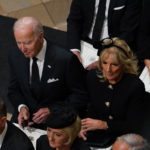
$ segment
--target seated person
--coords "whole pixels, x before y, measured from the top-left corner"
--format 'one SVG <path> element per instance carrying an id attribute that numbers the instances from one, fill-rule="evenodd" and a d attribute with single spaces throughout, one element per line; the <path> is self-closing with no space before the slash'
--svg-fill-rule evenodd
<path id="1" fill-rule="evenodd" d="M 90 70 L 87 75 L 87 86 L 90 100 L 89 103 L 87 118 L 82 119 L 82 129 L 79 135 L 85 140 L 87 140 L 88 144 L 92 147 L 105 148 L 110 146 L 118 136 L 132 131 L 133 132 L 137 133 L 140 127 L 141 127 L 140 122 L 136 123 L 140 118 L 136 113 L 141 109 L 141 105 L 143 102 L 143 97 L 145 93 L 144 85 L 137 75 L 138 66 L 137 68 L 137 61 L 134 56 L 131 50 L 125 41 L 118 38 L 113 38 L 111 39 L 104 39 L 98 46 L 100 52 L 99 65 L 99 69 L 95 70 Z"/>
<path id="2" fill-rule="evenodd" d="M 123 135 L 117 138 L 117 139 L 113 145 L 112 150 L 150 150 L 150 147 L 147 141 L 148 140 L 146 140 L 141 136 L 137 134 L 126 134 L 124 135 Z"/>
<path id="3" fill-rule="evenodd" d="M 27 136 L 18 128 L 11 123 L 12 122 L 7 121 L 7 116 L 6 107 L 3 101 L 0 98 L 0 149 L 3 150 L 21 150 L 19 149 L 24 150 L 34 150 L 34 148 L 31 142 Z"/>
<path id="4" fill-rule="evenodd" d="M 76 57 L 72 53 L 61 47 L 51 42 L 44 37 L 44 30 L 42 24 L 36 19 L 32 17 L 22 17 L 17 20 L 14 24 L 13 29 L 14 35 L 16 42 L 15 46 L 10 48 L 9 54 L 9 58 L 10 80 L 8 90 L 8 99 L 12 104 L 14 108 L 14 113 L 12 119 L 13 122 L 18 122 L 21 128 L 24 121 L 28 122 L 27 126 L 33 126 L 37 128 L 45 129 L 45 121 L 51 110 L 51 106 L 57 102 L 61 101 L 67 105 L 71 105 L 80 115 L 82 115 L 82 111 L 86 104 L 86 93 L 84 79 L 85 81 L 85 71 L 80 63 Z"/>
<path id="5" fill-rule="evenodd" d="M 80 139 L 77 137 L 81 127 L 81 121 L 79 117 L 77 115 L 71 108 L 63 106 L 64 105 L 58 105 L 52 109 L 51 113 L 47 119 L 46 121 L 47 127 L 47 135 L 44 135 L 40 137 L 37 141 L 37 145 L 36 146 L 37 150 L 90 150 L 88 146 L 86 145 L 82 139 Z"/>

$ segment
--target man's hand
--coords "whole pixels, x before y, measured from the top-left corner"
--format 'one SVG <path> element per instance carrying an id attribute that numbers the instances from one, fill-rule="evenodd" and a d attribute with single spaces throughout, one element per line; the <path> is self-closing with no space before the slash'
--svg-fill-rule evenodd
<path id="1" fill-rule="evenodd" d="M 23 128 L 22 124 L 24 121 L 28 121 L 30 116 L 30 114 L 27 108 L 25 107 L 21 107 L 18 117 L 18 122 L 20 127 Z M 28 125 L 30 124 L 29 122 Z"/>
<path id="2" fill-rule="evenodd" d="M 33 119 L 32 117 L 33 122 L 37 124 L 44 123 L 45 122 L 47 118 L 50 113 L 50 110 L 47 108 L 43 108 L 39 109 L 36 113 L 33 114 Z"/>
<path id="3" fill-rule="evenodd" d="M 148 69 L 150 75 L 150 59 L 145 59 L 144 62 L 145 65 Z"/>
<path id="4" fill-rule="evenodd" d="M 72 53 L 76 55 L 81 63 L 82 63 L 82 59 L 79 51 L 72 51 Z"/>
<path id="5" fill-rule="evenodd" d="M 86 67 L 87 70 L 95 69 L 98 68 L 99 64 L 98 61 L 96 61 Z"/>

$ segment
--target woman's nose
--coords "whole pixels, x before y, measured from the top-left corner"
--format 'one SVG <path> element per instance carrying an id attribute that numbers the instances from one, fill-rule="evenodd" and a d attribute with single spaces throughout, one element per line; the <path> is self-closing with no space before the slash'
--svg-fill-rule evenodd
<path id="1" fill-rule="evenodd" d="M 50 134 L 49 132 L 48 137 L 51 142 L 54 138 L 54 135 L 51 133 Z"/>
<path id="2" fill-rule="evenodd" d="M 106 70 L 108 72 L 110 72 L 111 68 L 111 66 L 109 65 L 107 65 Z"/>

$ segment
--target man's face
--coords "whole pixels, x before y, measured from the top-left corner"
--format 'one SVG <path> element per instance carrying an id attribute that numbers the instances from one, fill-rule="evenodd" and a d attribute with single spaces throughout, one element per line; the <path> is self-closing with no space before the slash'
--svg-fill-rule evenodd
<path id="1" fill-rule="evenodd" d="M 0 135 L 3 131 L 5 126 L 6 120 L 7 120 L 5 116 L 1 116 L 3 117 L 0 117 Z"/>
<path id="2" fill-rule="evenodd" d="M 38 54 L 42 47 L 43 43 L 43 35 L 42 31 L 39 35 L 35 35 L 32 29 L 32 27 L 28 26 L 22 29 L 16 29 L 14 32 L 15 39 L 17 43 L 17 45 L 20 50 L 24 55 L 25 57 L 29 58 L 34 57 Z"/>
<path id="3" fill-rule="evenodd" d="M 132 148 L 130 146 L 125 143 L 124 143 L 120 141 L 116 141 L 113 145 L 112 150 L 130 150 Z"/>

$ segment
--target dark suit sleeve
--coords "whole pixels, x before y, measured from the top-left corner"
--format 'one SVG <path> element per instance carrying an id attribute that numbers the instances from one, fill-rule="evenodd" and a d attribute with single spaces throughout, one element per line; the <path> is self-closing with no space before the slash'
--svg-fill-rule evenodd
<path id="1" fill-rule="evenodd" d="M 20 89 L 21 89 L 20 84 L 18 82 L 17 76 L 15 72 L 15 67 L 17 68 L 17 63 L 16 66 L 14 66 L 14 62 L 13 59 L 17 59 L 15 58 L 17 57 L 13 58 L 12 52 L 11 50 L 8 57 L 9 67 L 9 75 L 10 73 L 9 77 L 10 75 L 8 90 L 8 98 L 11 103 L 12 103 L 15 108 L 16 112 L 18 107 L 21 104 L 25 104 L 25 98 L 24 98 L 22 93 Z"/>
<path id="2" fill-rule="evenodd" d="M 120 35 L 117 35 L 127 41 L 127 43 L 131 46 L 133 46 L 135 41 L 134 41 L 136 34 L 137 29 L 139 25 L 141 12 L 141 4 L 142 6 L 141 0 L 127 0 L 126 5 L 125 11 L 122 17 L 121 16 L 120 27 Z"/>
<path id="3" fill-rule="evenodd" d="M 70 93 L 66 100 L 68 104 L 74 107 L 74 108 L 80 112 L 83 110 L 85 110 L 85 107 L 87 103 L 87 94 L 85 86 L 85 75 L 86 73 L 83 67 L 75 55 L 72 55 L 69 60 L 67 68 L 66 75 L 67 86 L 69 87 L 70 91 Z"/>
<path id="4" fill-rule="evenodd" d="M 72 48 L 80 49 L 80 42 L 81 38 L 82 24 L 83 18 L 81 10 L 81 0 L 73 0 L 72 3 L 70 10 L 70 13 L 67 20 L 67 38 L 69 49 L 74 49 Z"/>
<path id="5" fill-rule="evenodd" d="M 150 4 L 150 1 L 148 0 L 143 0 L 143 3 L 142 14 L 140 28 L 138 39 L 138 57 L 139 55 L 140 59 L 144 60 L 142 59 L 150 59 L 150 6 L 149 8 Z"/>

